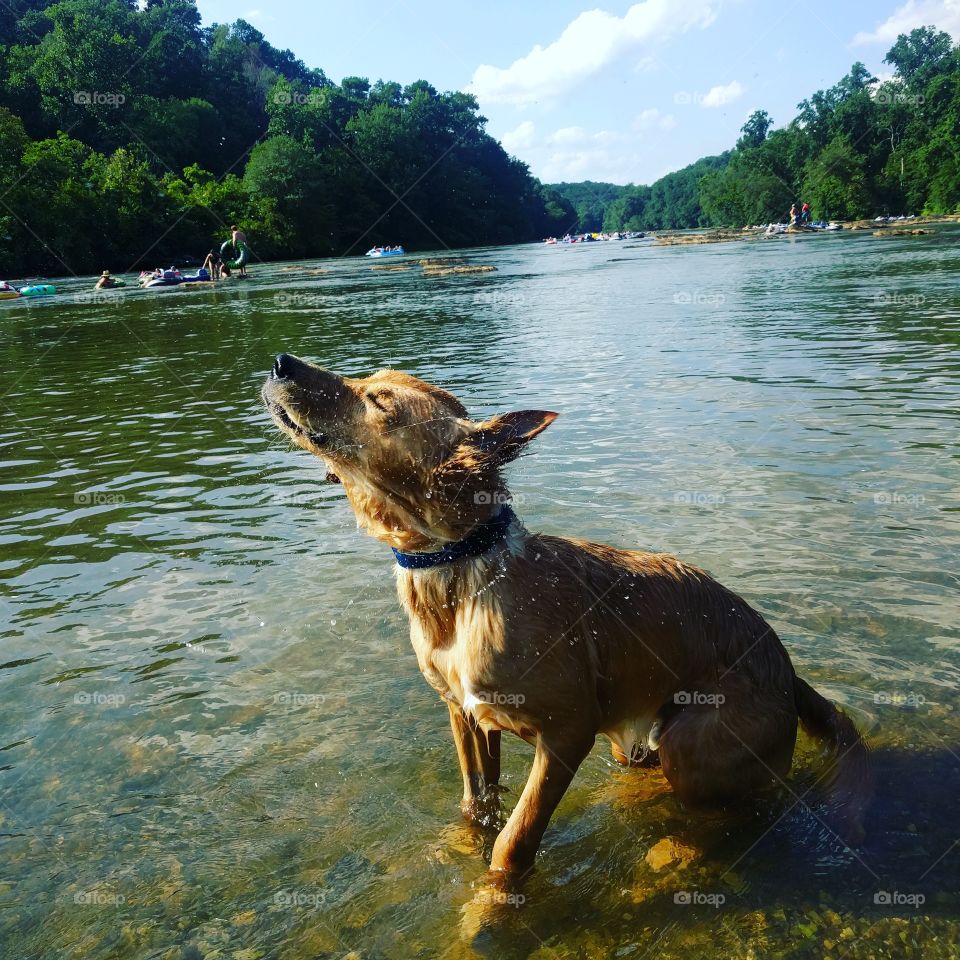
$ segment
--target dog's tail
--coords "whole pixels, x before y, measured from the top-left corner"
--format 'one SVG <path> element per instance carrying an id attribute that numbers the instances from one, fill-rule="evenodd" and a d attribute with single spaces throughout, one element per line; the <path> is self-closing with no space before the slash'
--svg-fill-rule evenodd
<path id="1" fill-rule="evenodd" d="M 873 794 L 873 777 L 868 749 L 859 732 L 849 717 L 817 692 L 799 676 L 794 677 L 794 695 L 800 722 L 807 733 L 827 745 L 831 755 L 823 779 L 831 804 L 836 810 L 843 828 L 844 839 L 851 843 L 859 843 L 864 839 L 863 817 Z"/>

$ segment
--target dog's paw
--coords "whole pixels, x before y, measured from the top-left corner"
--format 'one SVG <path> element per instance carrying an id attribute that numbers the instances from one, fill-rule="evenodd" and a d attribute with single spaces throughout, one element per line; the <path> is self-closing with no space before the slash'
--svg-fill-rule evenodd
<path id="1" fill-rule="evenodd" d="M 526 902 L 526 896 L 523 890 L 523 876 L 498 870 L 490 870 L 476 883 L 473 897 L 461 907 L 460 931 L 462 939 L 475 945 L 486 934 L 494 934 L 522 910 Z"/>
<path id="2" fill-rule="evenodd" d="M 464 817 L 477 826 L 485 828 L 500 829 L 503 824 L 503 815 L 500 795 L 503 789 L 499 786 L 494 785 L 486 788 L 479 796 L 464 798 L 461 802 L 461 810 Z"/>

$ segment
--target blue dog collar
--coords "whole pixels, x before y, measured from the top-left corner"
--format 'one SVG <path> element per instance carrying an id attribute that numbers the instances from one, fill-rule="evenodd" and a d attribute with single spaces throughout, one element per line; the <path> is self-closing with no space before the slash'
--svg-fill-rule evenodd
<path id="1" fill-rule="evenodd" d="M 497 515 L 476 529 L 462 540 L 445 545 L 440 551 L 424 553 L 406 553 L 392 548 L 398 565 L 407 569 L 424 569 L 438 566 L 462 559 L 481 555 L 505 539 L 509 527 L 515 515 L 510 506 L 505 506 Z"/>

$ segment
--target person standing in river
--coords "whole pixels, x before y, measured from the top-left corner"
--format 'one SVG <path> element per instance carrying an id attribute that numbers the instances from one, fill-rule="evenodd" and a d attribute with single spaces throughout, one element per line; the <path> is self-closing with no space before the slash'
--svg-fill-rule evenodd
<path id="1" fill-rule="evenodd" d="M 222 260 L 217 249 L 213 247 L 207 255 L 203 263 L 203 268 L 207 269 L 211 276 L 212 280 L 217 280 L 221 279 Z"/>
<path id="2" fill-rule="evenodd" d="M 239 229 L 237 225 L 231 225 L 231 238 L 233 246 L 237 254 L 238 260 L 240 256 L 240 244 L 247 244 L 247 238 L 245 232 Z M 245 263 L 241 263 L 239 267 L 239 278 L 247 278 Z"/>

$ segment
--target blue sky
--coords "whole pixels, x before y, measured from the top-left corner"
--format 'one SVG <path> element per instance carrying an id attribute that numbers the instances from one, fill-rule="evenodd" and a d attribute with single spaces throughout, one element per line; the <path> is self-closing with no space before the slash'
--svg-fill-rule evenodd
<path id="1" fill-rule="evenodd" d="M 546 182 L 587 179 L 647 183 L 704 155 L 720 152 L 734 144 L 743 121 L 755 108 L 767 109 L 777 125 L 790 121 L 800 100 L 838 80 L 859 59 L 877 75 L 889 75 L 883 57 L 899 33 L 930 22 L 960 40 L 960 0 L 640 0 L 513 0 L 468 4 L 451 0 L 380 0 L 367 4 L 302 0 L 197 0 L 205 24 L 247 18 L 277 47 L 289 48 L 310 66 L 319 66 L 335 81 L 349 74 L 407 82 L 424 78 L 441 90 L 466 89 L 477 95 L 490 132 Z"/>

